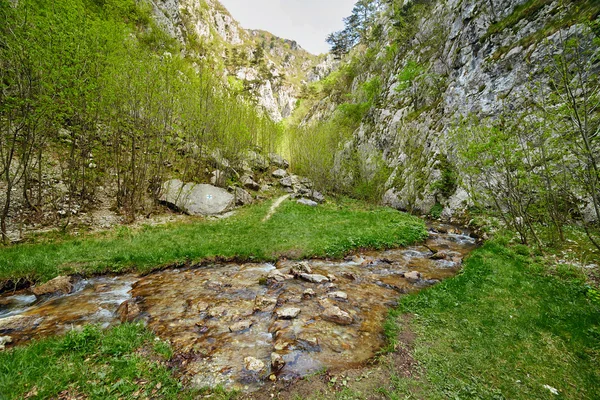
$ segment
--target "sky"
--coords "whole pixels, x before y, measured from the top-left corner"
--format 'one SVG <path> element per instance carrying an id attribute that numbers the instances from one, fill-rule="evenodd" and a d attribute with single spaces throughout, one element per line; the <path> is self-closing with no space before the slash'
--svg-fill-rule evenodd
<path id="1" fill-rule="evenodd" d="M 277 36 L 287 39 L 295 40 L 301 47 L 314 54 L 320 54 L 329 51 L 329 45 L 324 41 L 329 33 L 342 29 L 343 25 L 342 19 L 350 14 L 356 0 L 219 0 L 227 8 L 235 19 L 246 29 L 259 29 L 268 31 Z"/>

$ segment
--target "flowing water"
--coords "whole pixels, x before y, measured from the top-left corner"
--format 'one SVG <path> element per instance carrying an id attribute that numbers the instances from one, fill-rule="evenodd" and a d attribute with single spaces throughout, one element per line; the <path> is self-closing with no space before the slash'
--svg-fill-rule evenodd
<path id="1" fill-rule="evenodd" d="M 371 358 L 385 344 L 382 327 L 388 310 L 396 304 L 401 294 L 415 291 L 456 274 L 460 269 L 463 257 L 475 247 L 475 240 L 465 230 L 445 225 L 436 225 L 425 244 L 386 251 L 369 251 L 338 261 L 308 260 L 300 264 L 295 261 L 281 261 L 276 263 L 221 264 L 166 270 L 141 277 L 135 275 L 107 276 L 79 280 L 72 294 L 39 298 L 26 291 L 0 295 L 0 336 L 9 336 L 14 346 L 35 338 L 64 333 L 91 323 L 105 328 L 120 323 L 118 308 L 125 301 L 136 305 L 134 317 L 145 322 L 162 339 L 170 342 L 176 354 L 174 363 L 183 380 L 199 387 L 222 385 L 227 388 L 249 391 L 257 389 L 268 379 L 294 379 L 325 368 L 335 371 L 357 366 Z M 296 276 L 289 275 L 292 269 Z"/>

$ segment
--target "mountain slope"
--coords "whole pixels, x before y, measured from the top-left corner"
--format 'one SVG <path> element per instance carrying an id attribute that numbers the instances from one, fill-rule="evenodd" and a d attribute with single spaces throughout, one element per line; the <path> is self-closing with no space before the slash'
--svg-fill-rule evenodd
<path id="1" fill-rule="evenodd" d="M 303 87 L 307 82 L 320 79 L 330 70 L 315 67 L 327 59 L 326 55 L 316 56 L 309 53 L 300 47 L 296 41 L 279 38 L 267 32 L 258 30 L 246 30 L 236 21 L 222 4 L 216 0 L 155 0 L 153 4 L 155 17 L 160 24 L 183 45 L 188 57 L 192 58 L 209 59 L 215 69 L 229 77 L 230 84 L 242 93 L 246 93 L 260 105 L 274 121 L 279 121 L 291 115 Z"/>

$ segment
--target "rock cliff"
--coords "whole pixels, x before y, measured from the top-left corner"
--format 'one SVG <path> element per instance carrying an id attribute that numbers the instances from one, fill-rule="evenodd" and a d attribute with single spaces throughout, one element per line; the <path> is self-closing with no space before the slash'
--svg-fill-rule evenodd
<path id="1" fill-rule="evenodd" d="M 190 58 L 209 58 L 216 69 L 220 70 L 227 79 L 230 85 L 238 89 L 241 94 L 249 94 L 250 99 L 256 102 L 274 121 L 280 121 L 290 115 L 295 108 L 297 100 L 303 87 L 308 83 L 321 79 L 330 71 L 327 55 L 315 56 L 302 49 L 296 41 L 279 38 L 265 31 L 244 29 L 218 0 L 152 0 L 155 18 L 161 27 L 182 44 L 182 51 Z"/>

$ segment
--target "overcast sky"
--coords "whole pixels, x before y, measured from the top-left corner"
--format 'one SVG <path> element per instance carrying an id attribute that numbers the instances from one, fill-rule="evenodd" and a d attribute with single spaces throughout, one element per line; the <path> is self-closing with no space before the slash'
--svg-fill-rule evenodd
<path id="1" fill-rule="evenodd" d="M 260 29 L 268 31 L 280 37 L 297 41 L 303 48 L 314 54 L 326 53 L 329 49 L 325 39 L 329 33 L 339 30 L 343 27 L 342 19 L 350 14 L 356 0 L 219 0 L 227 8 L 235 19 L 246 29 Z"/>

